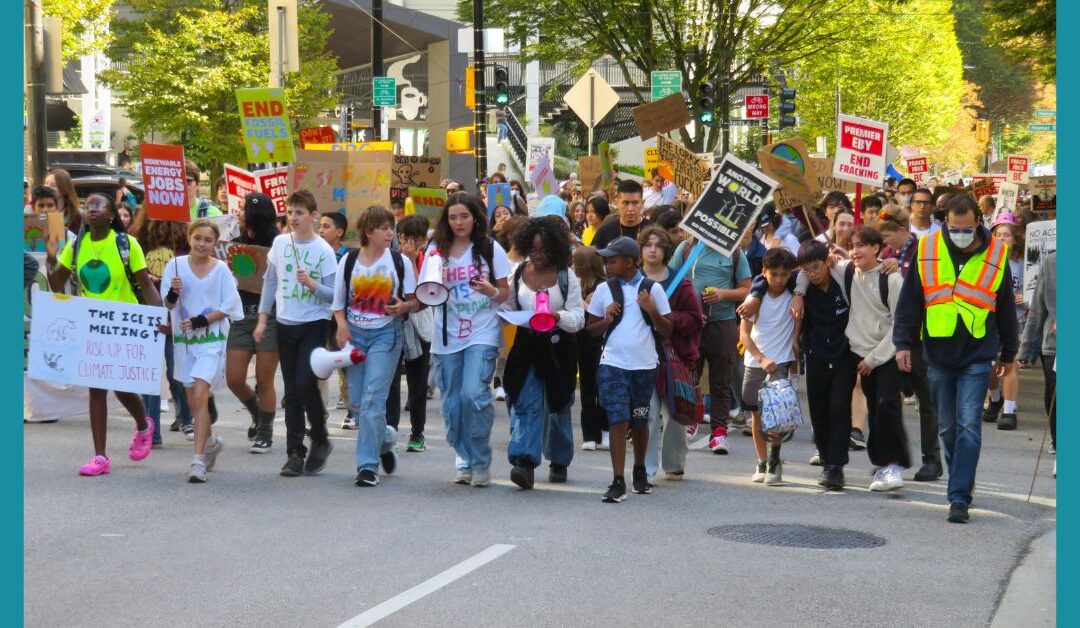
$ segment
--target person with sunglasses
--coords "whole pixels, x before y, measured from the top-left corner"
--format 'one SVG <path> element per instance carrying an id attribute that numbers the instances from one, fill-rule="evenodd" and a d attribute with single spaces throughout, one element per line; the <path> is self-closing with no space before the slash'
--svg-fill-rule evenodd
<path id="1" fill-rule="evenodd" d="M 1007 263 L 1007 246 L 982 225 L 976 201 L 964 195 L 948 200 L 945 227 L 920 238 L 914 272 L 907 273 L 896 309 L 893 336 L 898 367 L 903 372 L 912 373 L 912 351 L 916 338 L 921 337 L 929 382 L 938 416 L 945 461 L 949 471 L 947 495 L 950 504 L 948 522 L 967 523 L 981 447 L 982 405 L 994 361 L 999 378 L 1013 371 L 1019 342 L 1011 272 Z"/>
<path id="2" fill-rule="evenodd" d="M 190 159 L 185 163 L 186 186 L 189 202 L 190 219 L 193 221 L 199 218 L 205 218 L 222 215 L 221 210 L 212 204 L 209 199 L 199 197 L 199 184 L 201 173 L 197 165 Z"/>

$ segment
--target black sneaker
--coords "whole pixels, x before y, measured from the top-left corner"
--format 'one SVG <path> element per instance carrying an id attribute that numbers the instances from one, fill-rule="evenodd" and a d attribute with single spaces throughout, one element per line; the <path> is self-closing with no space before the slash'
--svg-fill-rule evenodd
<path id="1" fill-rule="evenodd" d="M 616 477 L 604 495 L 602 501 L 605 503 L 620 503 L 626 499 L 627 495 L 625 481 L 623 477 Z"/>
<path id="2" fill-rule="evenodd" d="M 305 468 L 305 473 L 311 475 L 319 473 L 326 465 L 328 457 L 332 451 L 333 447 L 328 438 L 324 437 L 322 438 L 312 438 L 312 445 L 310 449 Z"/>
<path id="3" fill-rule="evenodd" d="M 850 449 L 857 451 L 865 450 L 866 446 L 865 442 L 865 438 L 860 428 L 852 428 L 850 435 Z"/>
<path id="4" fill-rule="evenodd" d="M 1017 426 L 1017 417 L 1015 413 L 1003 413 L 997 421 L 997 430 L 1008 431 L 1016 430 Z"/>
<path id="5" fill-rule="evenodd" d="M 356 479 L 353 483 L 359 487 L 373 487 L 377 486 L 379 482 L 378 475 L 372 470 L 365 469 L 358 472 Z"/>
<path id="6" fill-rule="evenodd" d="M 172 432 L 180 432 L 180 419 L 174 419 L 174 421 L 170 424 L 169 431 Z"/>
<path id="7" fill-rule="evenodd" d="M 269 453 L 272 449 L 272 440 L 256 439 L 249 448 L 249 452 L 255 454 L 260 454 Z"/>
<path id="8" fill-rule="evenodd" d="M 298 452 L 290 453 L 287 461 L 281 470 L 280 475 L 288 477 L 295 477 L 299 476 L 303 473 L 304 463 L 304 456 Z"/>
<path id="9" fill-rule="evenodd" d="M 257 421 L 253 419 L 252 422 L 247 431 L 247 437 L 249 441 L 254 441 L 256 437 L 257 431 Z"/>
<path id="10" fill-rule="evenodd" d="M 935 459 L 924 459 L 924 463 L 913 477 L 914 481 L 926 482 L 930 481 L 934 481 L 941 478 L 943 474 L 943 470 L 940 462 Z"/>
<path id="11" fill-rule="evenodd" d="M 842 467 L 834 465 L 832 465 L 825 468 L 822 474 L 822 478 L 819 484 L 828 490 L 836 490 L 843 489 L 845 485 L 845 481 Z"/>
<path id="12" fill-rule="evenodd" d="M 967 523 L 969 519 L 968 507 L 960 502 L 954 502 L 950 504 L 947 520 L 951 523 Z"/>
<path id="13" fill-rule="evenodd" d="M 395 447 L 390 449 L 390 451 L 380 454 L 380 460 L 383 471 L 387 474 L 393 474 L 396 469 L 398 461 L 398 454 Z"/>
<path id="14" fill-rule="evenodd" d="M 554 464 L 554 463 L 549 466 L 549 482 L 554 483 L 566 483 L 568 476 L 568 469 L 566 465 Z"/>
<path id="15" fill-rule="evenodd" d="M 524 490 L 532 489 L 534 485 L 534 469 L 518 465 L 514 465 L 510 474 L 510 478 L 513 483 Z"/>
<path id="16" fill-rule="evenodd" d="M 991 423 L 997 421 L 998 415 L 1002 408 L 1004 403 L 1004 397 L 1002 399 L 996 402 L 991 401 L 984 411 L 982 418 L 983 422 Z"/>
<path id="17" fill-rule="evenodd" d="M 651 494 L 651 488 L 645 468 L 643 467 L 634 467 L 632 476 L 633 492 L 637 494 Z"/>

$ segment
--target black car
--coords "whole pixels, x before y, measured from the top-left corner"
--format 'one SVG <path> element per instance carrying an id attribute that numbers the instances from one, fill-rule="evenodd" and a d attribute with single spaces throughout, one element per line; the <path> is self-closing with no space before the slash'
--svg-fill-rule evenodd
<path id="1" fill-rule="evenodd" d="M 120 175 L 113 174 L 111 175 L 98 175 L 73 178 L 73 182 L 78 198 L 84 202 L 89 195 L 97 193 L 104 194 L 111 198 L 115 198 L 119 185 Z M 142 180 L 136 174 L 135 178 L 127 178 L 127 187 L 136 198 L 137 204 L 142 205 L 144 196 Z"/>
<path id="2" fill-rule="evenodd" d="M 119 168 L 105 164 L 84 163 L 72 162 L 57 162 L 50 164 L 49 169 L 63 169 L 67 171 L 73 179 L 75 178 L 101 176 L 110 176 L 125 177 L 129 182 L 141 180 L 141 175 L 133 171 Z"/>

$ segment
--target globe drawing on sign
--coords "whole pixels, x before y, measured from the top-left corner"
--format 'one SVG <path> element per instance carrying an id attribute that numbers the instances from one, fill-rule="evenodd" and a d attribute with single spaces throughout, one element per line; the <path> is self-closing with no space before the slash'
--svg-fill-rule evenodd
<path id="1" fill-rule="evenodd" d="M 779 144 L 771 150 L 772 154 L 778 157 L 794 164 L 798 167 L 800 173 L 805 173 L 805 163 L 797 150 L 793 147 L 787 144 Z"/>
<path id="2" fill-rule="evenodd" d="M 230 248 L 228 264 L 230 268 L 235 276 L 242 278 L 254 276 L 256 269 L 256 263 L 252 249 L 244 246 L 234 246 Z"/>

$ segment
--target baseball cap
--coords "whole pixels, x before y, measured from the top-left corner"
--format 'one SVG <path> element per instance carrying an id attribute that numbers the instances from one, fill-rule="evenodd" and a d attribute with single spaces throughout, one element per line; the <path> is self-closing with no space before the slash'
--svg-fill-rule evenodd
<path id="1" fill-rule="evenodd" d="M 640 248 L 636 241 L 631 238 L 625 236 L 621 236 L 611 240 L 604 249 L 597 251 L 598 254 L 606 258 L 616 256 L 624 256 L 634 258 L 640 257 Z"/>

